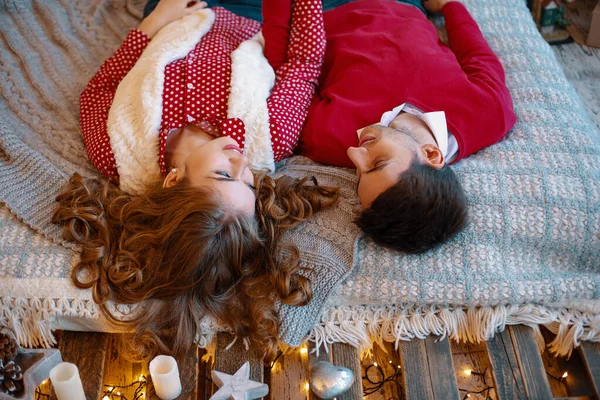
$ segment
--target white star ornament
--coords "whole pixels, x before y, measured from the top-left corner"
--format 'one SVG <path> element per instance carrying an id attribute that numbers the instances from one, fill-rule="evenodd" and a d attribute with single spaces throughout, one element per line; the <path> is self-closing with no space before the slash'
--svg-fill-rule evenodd
<path id="1" fill-rule="evenodd" d="M 232 375 L 227 374 L 219 371 L 211 370 L 212 381 L 219 386 L 219 390 L 211 396 L 209 400 L 251 400 L 260 398 L 266 396 L 269 391 L 268 385 L 258 382 L 253 381 L 249 379 L 250 367 L 248 360 L 241 368 Z"/>

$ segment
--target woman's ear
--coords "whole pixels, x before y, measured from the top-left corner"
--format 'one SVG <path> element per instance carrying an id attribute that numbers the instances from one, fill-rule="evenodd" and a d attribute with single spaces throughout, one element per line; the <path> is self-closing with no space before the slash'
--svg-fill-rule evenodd
<path id="1" fill-rule="evenodd" d="M 421 151 L 423 152 L 422 157 L 424 163 L 435 169 L 441 169 L 445 165 L 445 161 L 444 156 L 438 146 L 429 143 L 421 146 Z"/>
<path id="2" fill-rule="evenodd" d="M 180 174 L 181 174 L 177 168 L 172 168 L 169 172 L 165 178 L 163 182 L 163 188 L 168 188 L 172 187 L 176 185 L 180 178 Z"/>

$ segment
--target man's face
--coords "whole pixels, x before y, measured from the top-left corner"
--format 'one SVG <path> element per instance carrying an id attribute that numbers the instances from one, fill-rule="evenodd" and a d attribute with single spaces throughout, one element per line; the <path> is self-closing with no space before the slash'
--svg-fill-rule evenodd
<path id="1" fill-rule="evenodd" d="M 372 125 L 362 130 L 360 137 L 359 147 L 351 147 L 346 151 L 349 157 L 356 167 L 359 181 L 358 188 L 358 195 L 364 209 L 369 208 L 374 200 L 383 192 L 396 183 L 403 172 L 409 169 L 414 159 L 418 155 L 419 144 L 408 130 L 390 128 L 379 125 Z"/>

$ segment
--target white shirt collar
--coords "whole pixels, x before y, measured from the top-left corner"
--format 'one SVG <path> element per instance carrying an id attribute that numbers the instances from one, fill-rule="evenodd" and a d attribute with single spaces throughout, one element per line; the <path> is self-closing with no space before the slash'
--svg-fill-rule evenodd
<path id="1" fill-rule="evenodd" d="M 437 144 L 445 158 L 448 156 L 448 132 L 445 114 L 443 111 L 425 113 L 408 103 L 403 103 L 403 104 L 383 114 L 380 121 L 380 125 L 388 127 L 393 120 L 397 116 L 403 111 L 416 116 L 424 122 L 432 132 Z M 359 137 L 363 129 L 359 129 L 357 133 Z"/>
<path id="2" fill-rule="evenodd" d="M 444 111 L 438 111 L 425 113 L 407 103 L 405 103 L 383 114 L 381 118 L 380 124 L 387 127 L 402 111 L 414 115 L 423 121 L 429 128 L 433 134 L 434 138 L 444 157 L 446 157 L 448 152 L 448 130 Z"/>

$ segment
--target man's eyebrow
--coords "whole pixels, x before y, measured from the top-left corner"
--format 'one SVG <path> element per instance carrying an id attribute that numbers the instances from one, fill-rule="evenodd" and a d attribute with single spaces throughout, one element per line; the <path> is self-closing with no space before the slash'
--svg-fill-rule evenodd
<path id="1" fill-rule="evenodd" d="M 376 167 L 372 169 L 365 172 L 366 173 L 368 174 L 374 172 L 379 171 L 386 167 L 389 163 L 390 162 L 384 162 L 386 163 L 381 163 Z"/>
<path id="2" fill-rule="evenodd" d="M 232 182 L 234 182 L 239 181 L 232 178 L 222 177 L 208 177 L 211 179 L 219 181 Z M 254 191 L 256 190 L 256 187 L 252 184 L 248 184 L 240 180 L 240 182 L 244 183 L 247 187 Z"/>

